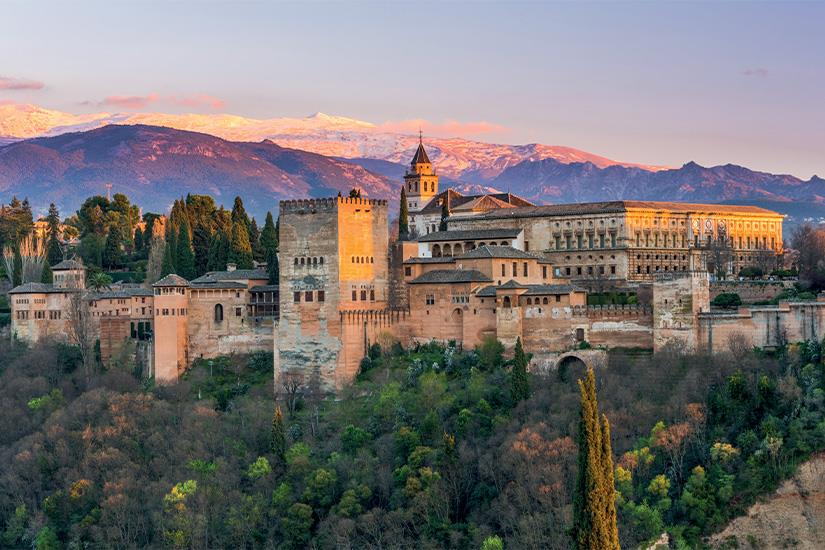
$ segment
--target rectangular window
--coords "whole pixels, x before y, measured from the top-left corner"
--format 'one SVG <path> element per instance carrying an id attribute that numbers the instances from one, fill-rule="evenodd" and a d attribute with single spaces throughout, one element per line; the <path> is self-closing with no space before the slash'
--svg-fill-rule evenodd
<path id="1" fill-rule="evenodd" d="M 502 263 L 501 268 L 501 275 L 502 277 L 506 276 L 506 267 L 504 263 Z"/>
<path id="2" fill-rule="evenodd" d="M 306 291 L 305 294 L 305 302 L 312 302 L 313 300 L 313 292 L 311 291 Z"/>
<path id="3" fill-rule="evenodd" d="M 428 305 L 434 305 L 435 301 L 434 296 L 433 294 L 427 294 L 425 297 L 425 304 Z"/>
<path id="4" fill-rule="evenodd" d="M 300 303 L 300 299 L 301 295 L 300 292 L 294 292 L 293 297 L 294 303 Z"/>
<path id="5" fill-rule="evenodd" d="M 357 292 L 356 290 L 352 290 L 352 298 L 351 296 L 352 301 L 357 301 Z"/>
<path id="6" fill-rule="evenodd" d="M 367 299 L 367 295 L 366 290 L 362 290 L 360 293 L 360 300 L 362 301 L 366 301 Z"/>
<path id="7" fill-rule="evenodd" d="M 517 262 L 512 262 L 512 275 L 513 277 L 517 276 Z"/>
<path id="8" fill-rule="evenodd" d="M 523 276 L 526 277 L 528 276 L 528 266 L 527 262 L 523 262 Z"/>
<path id="9" fill-rule="evenodd" d="M 529 241 L 526 241 L 525 239 L 525 251 L 529 251 Z"/>
<path id="10" fill-rule="evenodd" d="M 611 265 L 610 268 L 610 273 L 612 274 L 616 274 L 616 267 L 615 265 Z"/>
<path id="11" fill-rule="evenodd" d="M 370 301 L 375 301 L 375 292 L 374 290 L 370 290 Z"/>
<path id="12" fill-rule="evenodd" d="M 405 276 L 411 276 L 411 267 L 407 266 L 406 268 L 405 266 Z"/>
<path id="13" fill-rule="evenodd" d="M 561 295 L 555 295 L 555 300 L 556 302 L 560 302 L 561 300 Z"/>
<path id="14" fill-rule="evenodd" d="M 547 277 L 547 266 L 542 266 L 542 276 L 545 280 Z"/>
<path id="15" fill-rule="evenodd" d="M 235 313 L 236 317 L 241 317 L 242 313 L 242 308 L 240 307 L 236 307 L 235 309 Z"/>

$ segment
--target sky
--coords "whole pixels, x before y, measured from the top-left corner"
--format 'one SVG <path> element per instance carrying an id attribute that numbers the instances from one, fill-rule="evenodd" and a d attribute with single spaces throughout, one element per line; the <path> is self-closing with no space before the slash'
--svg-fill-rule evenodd
<path id="1" fill-rule="evenodd" d="M 188 1 L 166 2 L 110 0 L 105 2 L 0 0 L 0 101 L 26 102 L 75 113 L 104 111 L 223 112 L 257 118 L 309 115 L 318 111 L 404 128 L 423 124 L 425 131 L 502 143 L 566 145 L 627 162 L 679 166 L 692 160 L 704 165 L 731 163 L 800 177 L 825 176 L 825 3 L 596 2 L 302 2 Z"/>

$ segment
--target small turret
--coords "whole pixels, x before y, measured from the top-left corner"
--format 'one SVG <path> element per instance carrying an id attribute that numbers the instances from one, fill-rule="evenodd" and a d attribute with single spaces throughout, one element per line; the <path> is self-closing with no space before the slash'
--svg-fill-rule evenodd
<path id="1" fill-rule="evenodd" d="M 413 215 L 423 209 L 438 192 L 438 176 L 435 172 L 428 155 L 423 145 L 423 135 L 420 131 L 418 147 L 411 161 L 410 169 L 404 177 L 409 213 Z"/>

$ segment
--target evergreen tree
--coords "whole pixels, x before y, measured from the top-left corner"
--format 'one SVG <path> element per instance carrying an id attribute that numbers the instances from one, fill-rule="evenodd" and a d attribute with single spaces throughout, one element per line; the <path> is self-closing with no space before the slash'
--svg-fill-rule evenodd
<path id="1" fill-rule="evenodd" d="M 48 261 L 43 263 L 43 267 L 41 275 L 41 279 L 40 283 L 49 284 L 53 283 L 53 273 L 50 266 Z"/>
<path id="2" fill-rule="evenodd" d="M 12 276 L 13 282 L 13 286 L 18 286 L 22 284 L 23 268 L 23 264 L 21 252 L 19 246 L 14 247 L 13 264 L 13 271 Z"/>
<path id="3" fill-rule="evenodd" d="M 209 259 L 211 252 L 211 248 L 212 232 L 207 226 L 199 225 L 194 229 L 192 237 L 192 244 L 194 252 L 195 264 L 195 269 L 197 276 L 204 275 L 209 269 Z"/>
<path id="4" fill-rule="evenodd" d="M 207 268 L 208 271 L 225 271 L 228 260 L 229 240 L 227 234 L 220 227 L 213 236 L 210 242 L 209 253 Z"/>
<path id="5" fill-rule="evenodd" d="M 266 258 L 268 275 L 269 280 L 267 281 L 271 285 L 279 285 L 279 262 L 277 253 L 277 249 L 270 249 Z"/>
<path id="6" fill-rule="evenodd" d="M 233 207 L 231 214 L 231 220 L 233 225 L 237 222 L 242 223 L 247 232 L 247 240 L 249 240 L 249 232 L 251 223 L 250 219 L 245 210 L 242 199 L 237 195 L 234 200 Z"/>
<path id="7" fill-rule="evenodd" d="M 231 242 L 229 254 L 229 261 L 236 264 L 237 269 L 251 269 L 253 266 L 253 261 L 252 250 L 249 242 L 248 231 L 241 220 L 233 221 L 231 238 Z"/>
<path id="8" fill-rule="evenodd" d="M 254 260 L 261 262 L 265 260 L 266 252 L 262 246 L 260 240 L 260 233 L 254 216 L 251 221 L 249 235 Z"/>
<path id="9" fill-rule="evenodd" d="M 409 236 L 409 217 L 407 200 L 405 188 L 403 185 L 401 189 L 399 223 L 399 240 L 407 240 Z"/>
<path id="10" fill-rule="evenodd" d="M 191 243 L 188 226 L 185 224 L 181 224 L 177 246 L 177 257 L 175 263 L 176 273 L 182 277 L 188 280 L 195 278 L 195 258 L 191 247 Z"/>
<path id="11" fill-rule="evenodd" d="M 574 500 L 574 524 L 573 533 L 577 548 L 591 550 L 619 550 L 612 469 L 613 469 L 609 424 L 605 416 L 600 423 L 593 368 L 589 369 L 585 379 L 578 382 L 581 394 L 581 406 L 578 439 L 578 470 Z"/>
<path id="12" fill-rule="evenodd" d="M 260 236 L 260 243 L 263 248 L 265 255 L 267 255 L 271 249 L 277 250 L 278 244 L 278 236 L 276 227 L 273 221 L 273 217 L 271 212 L 267 212 L 263 229 Z"/>
<path id="13" fill-rule="evenodd" d="M 141 231 L 140 227 L 136 227 L 134 234 L 134 253 L 139 254 L 143 252 L 144 244 L 144 238 L 143 231 Z"/>
<path id="14" fill-rule="evenodd" d="M 54 203 L 51 202 L 46 220 L 48 224 L 47 229 L 47 263 L 50 265 L 55 265 L 63 260 L 63 252 L 60 243 L 60 220 L 59 213 Z"/>
<path id="15" fill-rule="evenodd" d="M 529 397 L 530 392 L 529 387 L 529 383 L 527 371 L 528 359 L 523 349 L 520 336 L 516 343 L 511 376 L 511 394 L 514 401 L 518 402 Z"/>
<path id="16" fill-rule="evenodd" d="M 285 456 L 287 444 L 286 433 L 283 416 L 280 406 L 276 406 L 273 415 L 270 439 L 270 450 L 275 456 L 281 465 L 285 465 Z"/>
<path id="17" fill-rule="evenodd" d="M 102 261 L 104 267 L 115 268 L 122 266 L 123 254 L 121 247 L 122 241 L 121 230 L 118 224 L 114 223 L 110 225 L 103 250 Z"/>
<path id="18" fill-rule="evenodd" d="M 447 231 L 447 219 L 450 215 L 449 197 L 449 193 L 445 193 L 442 203 L 441 220 L 439 226 L 439 231 Z"/>
<path id="19" fill-rule="evenodd" d="M 167 242 L 164 248 L 164 254 L 162 262 L 160 271 L 159 278 L 162 278 L 171 273 L 175 273 L 175 268 L 173 258 L 173 249 L 169 242 Z"/>

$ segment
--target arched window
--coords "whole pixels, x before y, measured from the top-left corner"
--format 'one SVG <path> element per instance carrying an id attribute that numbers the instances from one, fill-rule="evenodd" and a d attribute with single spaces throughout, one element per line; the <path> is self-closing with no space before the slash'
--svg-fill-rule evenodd
<path id="1" fill-rule="evenodd" d="M 548 304 L 548 298 L 546 297 L 544 297 L 542 301 L 543 304 L 546 305 Z"/>
<path id="2" fill-rule="evenodd" d="M 299 263 L 299 259 L 296 257 L 294 260 L 294 264 L 296 267 Z"/>
<path id="3" fill-rule="evenodd" d="M 505 296 L 503 299 L 503 307 L 508 309 L 511 308 L 511 300 L 509 296 Z"/>
<path id="4" fill-rule="evenodd" d="M 301 266 L 305 265 L 305 258 L 302 257 L 300 260 L 300 264 Z"/>
<path id="5" fill-rule="evenodd" d="M 528 297 L 526 300 L 526 305 L 532 305 L 532 299 Z"/>
<path id="6" fill-rule="evenodd" d="M 313 257 L 312 260 L 312 264 L 313 266 L 317 266 L 318 261 L 317 257 Z"/>
<path id="7" fill-rule="evenodd" d="M 223 306 L 220 304 L 216 304 L 214 307 L 214 318 L 215 322 L 222 322 L 223 318 Z"/>
<path id="8" fill-rule="evenodd" d="M 319 264 L 322 265 L 324 264 L 324 257 L 320 257 L 319 260 Z"/>
<path id="9" fill-rule="evenodd" d="M 441 249 L 440 245 L 437 244 L 433 246 L 432 251 L 432 256 L 435 257 L 441 257 Z"/>

